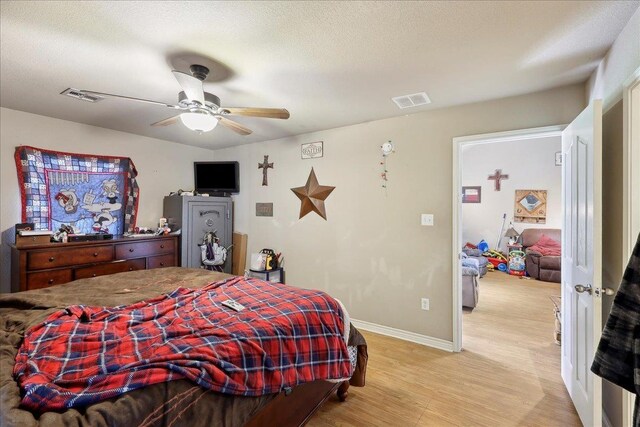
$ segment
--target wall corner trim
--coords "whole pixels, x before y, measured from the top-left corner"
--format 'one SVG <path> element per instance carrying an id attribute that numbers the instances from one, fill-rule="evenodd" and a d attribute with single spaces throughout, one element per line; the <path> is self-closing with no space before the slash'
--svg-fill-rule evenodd
<path id="1" fill-rule="evenodd" d="M 356 328 L 367 331 L 403 340 L 412 342 L 445 351 L 453 352 L 453 342 L 444 340 L 437 338 L 419 334 L 412 332 L 373 323 L 352 318 L 351 322 Z"/>

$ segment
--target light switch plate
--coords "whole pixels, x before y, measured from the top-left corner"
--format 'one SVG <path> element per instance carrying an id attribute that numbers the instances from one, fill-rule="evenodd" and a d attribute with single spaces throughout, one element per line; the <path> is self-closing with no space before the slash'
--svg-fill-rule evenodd
<path id="1" fill-rule="evenodd" d="M 426 226 L 433 226 L 434 224 L 434 215 L 432 214 L 422 214 L 421 217 L 421 225 Z"/>

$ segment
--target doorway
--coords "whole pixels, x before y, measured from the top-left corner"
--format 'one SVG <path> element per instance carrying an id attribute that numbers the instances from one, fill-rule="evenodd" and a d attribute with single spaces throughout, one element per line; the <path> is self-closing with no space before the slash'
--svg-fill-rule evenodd
<path id="1" fill-rule="evenodd" d="M 453 239 L 456 249 L 453 259 L 454 282 L 453 291 L 453 351 L 461 351 L 463 347 L 463 303 L 468 306 L 469 278 L 463 276 L 462 257 L 466 256 L 459 250 L 470 240 L 477 240 L 481 237 L 487 245 L 485 249 L 508 253 L 506 232 L 516 224 L 521 233 L 526 225 L 532 228 L 546 228 L 546 218 L 540 219 L 540 209 L 525 209 L 516 213 L 517 205 L 516 199 L 522 199 L 526 194 L 513 193 L 514 187 L 525 186 L 516 190 L 546 190 L 527 187 L 522 180 L 522 163 L 527 161 L 527 153 L 517 148 L 519 143 L 521 148 L 529 141 L 561 141 L 563 126 L 547 127 L 454 138 L 453 143 L 454 174 L 453 221 Z M 520 161 L 505 162 L 505 167 L 494 167 L 497 163 L 486 160 L 490 146 L 513 147 L 513 158 L 519 155 Z M 465 165 L 470 168 L 465 155 L 473 152 L 473 161 L 477 160 L 481 168 L 472 167 L 476 170 L 483 170 L 486 162 L 486 176 L 474 171 L 478 183 L 474 186 L 464 175 Z M 544 202 L 548 193 L 532 193 L 529 208 Z M 490 273 L 500 275 L 492 277 L 500 280 L 492 284 L 494 293 L 499 287 L 501 282 L 504 287 L 507 273 Z M 469 187 L 482 187 L 478 198 L 469 198 Z M 508 262 L 499 262 L 489 258 L 494 269 L 504 269 Z M 465 216 L 468 224 L 472 220 L 474 230 L 465 229 Z M 560 212 L 561 193 L 554 195 Z M 555 167 L 556 158 L 549 156 L 548 161 Z M 514 184 L 508 186 L 509 191 L 501 191 L 508 181 Z M 484 201 L 484 216 L 477 215 Z M 482 289 L 478 289 L 478 304 L 482 299 Z M 515 219 L 535 222 L 514 223 Z M 561 225 L 561 218 L 552 218 L 558 222 L 558 229 Z M 511 168 L 513 177 L 509 176 L 507 168 Z M 525 218 L 515 216 L 525 216 L 530 213 L 534 216 Z M 481 288 L 482 280 L 488 276 L 484 275 L 479 281 Z M 479 242 L 469 242 L 476 246 Z M 553 332 L 553 323 L 549 331 Z M 471 196 L 475 195 L 472 188 Z M 526 199 L 521 202 L 526 205 Z"/>
<path id="2" fill-rule="evenodd" d="M 554 310 L 561 312 L 560 256 L 563 222 L 562 208 L 563 181 L 562 154 L 562 132 L 565 126 L 553 126 L 454 139 L 454 215 L 453 240 L 458 252 L 454 261 L 454 350 L 478 356 L 500 370 L 518 372 L 519 380 L 536 408 L 558 407 L 571 423 L 579 423 L 578 415 L 565 388 L 561 374 L 560 324 L 554 317 Z M 557 254 L 538 258 L 531 266 L 525 255 L 526 248 L 544 239 L 553 241 Z M 469 268 L 477 261 L 489 259 L 488 270 L 475 272 Z M 469 289 L 476 286 L 476 300 L 469 300 Z M 544 390 L 539 389 L 539 384 L 545 384 Z M 548 249 L 551 244 L 540 244 Z"/>
<path id="3" fill-rule="evenodd" d="M 640 67 L 623 83 L 623 157 L 625 161 L 623 165 L 623 219 L 622 223 L 623 239 L 622 258 L 628 259 L 632 252 L 635 240 L 640 234 L 640 169 L 636 167 L 640 162 Z M 634 397 L 629 391 L 623 391 L 622 408 L 622 425 L 631 425 L 633 419 Z"/>

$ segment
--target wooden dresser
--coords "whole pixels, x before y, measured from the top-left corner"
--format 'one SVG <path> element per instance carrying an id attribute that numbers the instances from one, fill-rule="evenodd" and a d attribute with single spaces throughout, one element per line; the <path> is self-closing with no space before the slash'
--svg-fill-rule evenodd
<path id="1" fill-rule="evenodd" d="M 178 236 L 156 236 L 131 238 L 122 237 L 111 240 L 84 242 L 38 244 L 18 247 L 12 244 L 12 292 L 37 289 L 65 283 L 78 279 L 87 278 L 128 271 L 174 266 L 178 266 Z"/>

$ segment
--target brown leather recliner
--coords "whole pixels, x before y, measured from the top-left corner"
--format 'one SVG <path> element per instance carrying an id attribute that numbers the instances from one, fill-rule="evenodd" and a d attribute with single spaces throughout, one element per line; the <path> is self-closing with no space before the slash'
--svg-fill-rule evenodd
<path id="1" fill-rule="evenodd" d="M 531 229 L 525 229 L 520 236 L 521 242 L 523 246 L 523 250 L 526 254 L 525 265 L 527 273 L 530 277 L 544 281 L 560 283 L 561 279 L 561 256 L 544 256 L 538 252 L 527 248 L 531 246 L 535 245 L 543 234 L 559 242 L 561 241 L 561 229 Z"/>

